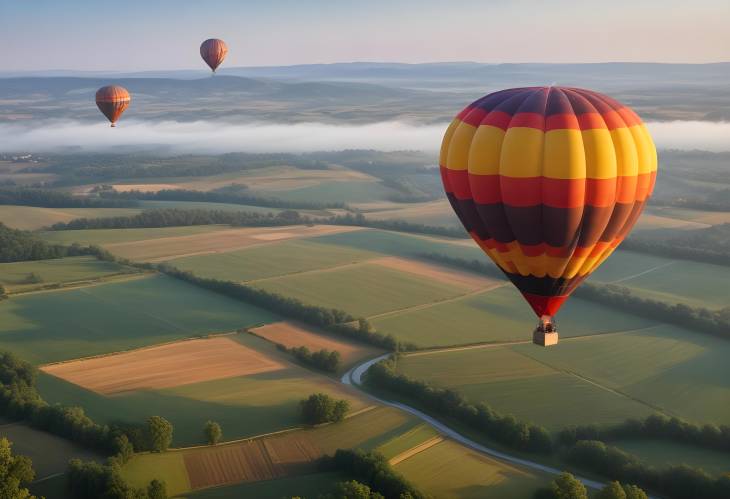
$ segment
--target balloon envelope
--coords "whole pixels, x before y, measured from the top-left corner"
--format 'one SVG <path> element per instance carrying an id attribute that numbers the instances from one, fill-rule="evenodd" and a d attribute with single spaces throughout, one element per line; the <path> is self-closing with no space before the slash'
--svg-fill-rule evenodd
<path id="1" fill-rule="evenodd" d="M 100 88 L 96 93 L 96 103 L 98 108 L 107 118 L 110 122 L 113 128 L 122 114 L 127 108 L 131 101 L 130 93 L 123 87 L 115 85 L 111 85 Z"/>
<path id="2" fill-rule="evenodd" d="M 223 61 L 228 51 L 227 45 L 221 39 L 207 39 L 200 45 L 200 55 L 214 73 L 218 67 Z"/>
<path id="3" fill-rule="evenodd" d="M 657 165 L 655 146 L 644 124 L 632 110 L 611 98 L 589 90 L 560 87 L 511 88 L 490 94 L 469 105 L 452 121 L 444 136 L 440 156 L 440 169 L 444 187 L 451 205 L 469 234 L 517 287 L 538 316 L 553 316 L 576 287 L 612 253 L 633 227 L 654 187 Z"/>

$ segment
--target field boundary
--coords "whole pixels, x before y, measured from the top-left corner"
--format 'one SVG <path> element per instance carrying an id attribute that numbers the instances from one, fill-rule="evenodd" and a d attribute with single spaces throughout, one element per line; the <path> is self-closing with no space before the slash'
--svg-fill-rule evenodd
<path id="1" fill-rule="evenodd" d="M 110 279 L 105 277 L 93 280 L 75 281 L 71 282 L 66 285 L 61 284 L 60 286 L 44 289 L 34 289 L 26 291 L 12 292 L 8 293 L 8 297 L 23 296 L 46 293 L 66 291 L 78 289 L 84 289 L 97 286 L 116 283 L 138 280 L 151 277 L 159 273 L 156 271 L 142 271 L 132 273 L 116 274 Z"/>
<path id="2" fill-rule="evenodd" d="M 426 450 L 444 441 L 444 437 L 440 435 L 436 435 L 425 441 L 395 456 L 389 460 L 389 465 L 394 466 Z"/>

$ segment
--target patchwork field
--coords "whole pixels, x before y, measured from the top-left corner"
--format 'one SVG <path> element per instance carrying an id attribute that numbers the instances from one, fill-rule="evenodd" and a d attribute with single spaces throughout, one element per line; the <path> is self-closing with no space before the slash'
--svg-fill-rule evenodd
<path id="1" fill-rule="evenodd" d="M 251 329 L 254 334 L 271 342 L 280 344 L 290 348 L 305 346 L 312 351 L 318 351 L 322 349 L 339 352 L 342 357 L 343 368 L 345 369 L 362 359 L 374 357 L 382 353 L 383 351 L 366 345 L 348 341 L 322 332 L 312 330 L 300 324 L 289 322 L 278 322 Z"/>
<path id="2" fill-rule="evenodd" d="M 168 388 L 218 379 L 262 373 L 284 369 L 283 364 L 228 337 L 216 337 L 184 341 L 140 349 L 118 354 L 47 365 L 41 368 L 44 372 L 103 395 L 110 395 L 139 390 Z"/>
<path id="3" fill-rule="evenodd" d="M 148 261 L 159 261 L 182 257 L 239 250 L 248 247 L 284 240 L 359 230 L 357 227 L 346 227 L 340 226 L 318 225 L 311 226 L 264 227 L 260 228 L 229 228 L 219 231 L 200 234 L 160 238 L 148 240 L 116 243 L 105 245 L 106 249 L 119 256 L 133 260 Z"/>
<path id="4" fill-rule="evenodd" d="M 282 241 L 277 244 L 260 246 L 237 251 L 181 258 L 177 258 L 172 262 L 174 266 L 184 270 L 188 270 L 205 277 L 244 281 L 280 276 L 294 273 L 326 268 L 368 260 L 380 256 L 376 253 L 338 246 L 322 244 L 305 239 Z"/>
<path id="5" fill-rule="evenodd" d="M 130 391 L 107 397 L 43 372 L 39 378 L 39 389 L 48 402 L 82 406 L 95 420 L 105 423 L 117 421 L 141 422 L 151 415 L 160 415 L 171 421 L 175 427 L 173 446 L 199 445 L 204 441 L 202 430 L 204 423 L 211 419 L 221 423 L 226 441 L 300 426 L 299 401 L 312 393 L 323 392 L 349 401 L 353 412 L 363 409 L 370 403 L 353 390 L 327 377 L 312 372 L 290 362 L 287 355 L 277 350 L 271 343 L 251 335 L 239 334 L 231 337 L 237 342 L 264 355 L 272 361 L 283 365 L 281 369 L 188 384 L 175 387 Z"/>
<path id="6" fill-rule="evenodd" d="M 74 444 L 68 440 L 45 432 L 34 429 L 24 424 L 18 423 L 0 424 L 0 437 L 7 437 L 12 443 L 12 453 L 29 456 L 32 460 L 37 480 L 59 473 L 65 473 L 69 459 L 77 458 L 85 460 L 101 460 L 102 456 L 80 446 Z"/>
<path id="7" fill-rule="evenodd" d="M 8 263 L 0 263 L 0 283 L 11 293 L 17 293 L 56 284 L 68 284 L 96 280 L 118 274 L 138 272 L 137 270 L 119 265 L 115 263 L 101 261 L 92 256 L 83 256 L 58 259 Z"/>
<path id="8" fill-rule="evenodd" d="M 0 221 L 9 227 L 26 230 L 35 230 L 47 227 L 60 222 L 66 222 L 78 218 L 102 218 L 134 215 L 143 211 L 138 208 L 49 208 L 7 205 L 0 205 Z"/>
<path id="9" fill-rule="evenodd" d="M 139 279 L 60 291 L 20 295 L 0 302 L 0 348 L 12 351 L 24 359 L 37 364 L 54 362 L 142 347 L 163 342 L 216 332 L 230 331 L 276 320 L 276 316 L 269 312 L 164 276 L 151 276 Z"/>
<path id="10" fill-rule="evenodd" d="M 412 377 L 430 382 L 438 386 L 456 389 L 474 403 L 484 402 L 500 412 L 514 415 L 519 419 L 542 425 L 550 429 L 560 429 L 569 425 L 589 422 L 600 423 L 616 423 L 630 417 L 640 417 L 654 412 L 651 407 L 593 383 L 569 372 L 540 363 L 506 346 L 426 354 L 407 355 L 399 363 L 399 371 Z M 525 347 L 539 348 L 531 345 Z"/>
<path id="11" fill-rule="evenodd" d="M 160 454 L 146 454 L 135 456 L 123 470 L 124 475 L 134 484 L 143 484 L 156 475 L 174 484 L 176 494 L 196 489 L 241 482 L 253 482 L 312 472 L 316 469 L 314 461 L 324 454 L 332 454 L 338 448 L 358 448 L 372 449 L 402 433 L 406 433 L 419 424 L 417 420 L 394 409 L 378 407 L 346 419 L 342 422 L 313 429 L 299 430 L 266 437 L 261 439 L 249 440 L 211 447 L 203 447 Z"/>
<path id="12" fill-rule="evenodd" d="M 463 290 L 455 286 L 427 280 L 411 274 L 390 269 L 379 265 L 366 263 L 327 271 L 303 273 L 255 282 L 259 288 L 299 299 L 306 303 L 345 310 L 355 316 L 370 316 L 454 297 L 463 294 Z"/>
<path id="13" fill-rule="evenodd" d="M 393 257 L 385 257 L 372 261 L 372 263 L 396 270 L 420 276 L 430 280 L 452 285 L 471 291 L 498 286 L 502 284 L 502 281 L 485 276 L 456 269 L 416 260 Z"/>

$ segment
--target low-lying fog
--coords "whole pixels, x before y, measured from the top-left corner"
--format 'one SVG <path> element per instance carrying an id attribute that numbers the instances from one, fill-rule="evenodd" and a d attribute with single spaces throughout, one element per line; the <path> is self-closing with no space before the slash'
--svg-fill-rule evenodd
<path id="1" fill-rule="evenodd" d="M 59 121 L 29 124 L 0 124 L 0 152 L 50 152 L 67 150 L 110 151 L 116 148 L 133 149 L 158 149 L 172 153 L 280 152 L 307 152 L 350 149 L 373 149 L 385 151 L 404 150 L 436 151 L 440 147 L 441 139 L 447 125 L 416 125 L 399 122 L 383 122 L 364 125 L 339 125 L 315 123 L 280 124 L 272 123 L 226 124 L 205 121 L 191 122 L 150 122 L 129 120 L 121 122 L 116 129 L 111 129 L 108 124 Z M 647 123 L 659 149 L 697 149 L 717 152 L 730 150 L 730 122 L 674 121 Z"/>

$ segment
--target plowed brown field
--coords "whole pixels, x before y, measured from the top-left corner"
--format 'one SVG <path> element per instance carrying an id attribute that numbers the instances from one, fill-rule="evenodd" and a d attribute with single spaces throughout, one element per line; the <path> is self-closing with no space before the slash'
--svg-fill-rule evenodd
<path id="1" fill-rule="evenodd" d="M 247 375 L 278 370 L 286 366 L 263 354 L 226 337 L 217 338 L 189 340 L 112 355 L 48 365 L 40 368 L 45 372 L 98 393 L 108 395 L 137 390 L 166 388 L 216 379 Z"/>

